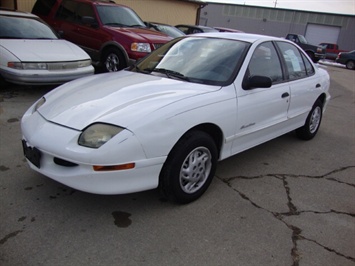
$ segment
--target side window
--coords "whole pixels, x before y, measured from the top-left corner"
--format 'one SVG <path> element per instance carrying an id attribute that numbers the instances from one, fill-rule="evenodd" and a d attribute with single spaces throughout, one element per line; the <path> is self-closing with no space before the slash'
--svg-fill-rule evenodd
<path id="1" fill-rule="evenodd" d="M 307 75 L 310 76 L 314 74 L 315 72 L 314 68 L 313 66 L 305 55 L 301 53 L 303 61 L 304 61 L 306 69 Z"/>
<path id="2" fill-rule="evenodd" d="M 305 65 L 303 61 L 302 56 L 297 47 L 289 43 L 283 42 L 277 42 L 278 45 L 281 51 L 283 57 L 286 63 L 287 68 L 289 76 L 291 80 L 303 78 L 307 76 Z"/>
<path id="3" fill-rule="evenodd" d="M 63 1 L 60 6 L 56 14 L 56 18 L 64 20 L 73 21 L 75 21 L 76 17 L 75 13 L 77 5 L 77 2 L 71 1 Z"/>
<path id="4" fill-rule="evenodd" d="M 93 9 L 91 5 L 83 4 L 79 4 L 77 11 L 77 19 L 79 23 L 81 22 L 83 17 L 91 17 L 95 19 L 95 14 Z"/>
<path id="5" fill-rule="evenodd" d="M 294 42 L 298 42 L 298 38 L 297 35 L 289 34 L 287 37 L 287 39 L 293 41 Z"/>
<path id="6" fill-rule="evenodd" d="M 281 82 L 284 80 L 281 66 L 279 58 L 275 48 L 272 42 L 266 42 L 259 45 L 255 50 L 253 54 L 249 64 L 247 74 L 248 72 L 248 77 L 255 76 L 266 76 L 271 78 L 273 83 Z"/>

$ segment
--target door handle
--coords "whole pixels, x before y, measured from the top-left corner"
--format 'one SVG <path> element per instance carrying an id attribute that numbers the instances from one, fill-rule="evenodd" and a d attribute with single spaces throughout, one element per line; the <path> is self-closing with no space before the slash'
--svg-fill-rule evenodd
<path id="1" fill-rule="evenodd" d="M 284 98 L 289 97 L 289 93 L 288 92 L 284 92 L 286 93 L 283 93 L 281 97 Z"/>
<path id="2" fill-rule="evenodd" d="M 316 83 L 316 88 L 318 88 L 322 86 L 318 83 L 317 85 Z"/>

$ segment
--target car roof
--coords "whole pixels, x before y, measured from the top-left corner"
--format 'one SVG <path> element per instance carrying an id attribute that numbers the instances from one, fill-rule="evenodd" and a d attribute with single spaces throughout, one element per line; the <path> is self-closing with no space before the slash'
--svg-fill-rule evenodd
<path id="1" fill-rule="evenodd" d="M 196 36 L 200 36 L 218 38 L 222 38 L 227 39 L 244 41 L 246 42 L 253 43 L 257 41 L 277 40 L 281 40 L 285 41 L 285 39 L 283 38 L 276 37 L 263 35 L 257 34 L 246 33 L 226 32 L 210 32 L 206 33 L 199 33 L 191 35 L 190 34 L 191 37 Z"/>
<path id="2" fill-rule="evenodd" d="M 23 17 L 34 18 L 38 19 L 38 16 L 35 15 L 30 13 L 19 11 L 2 10 L 0 10 L 0 15 L 9 16 Z"/>

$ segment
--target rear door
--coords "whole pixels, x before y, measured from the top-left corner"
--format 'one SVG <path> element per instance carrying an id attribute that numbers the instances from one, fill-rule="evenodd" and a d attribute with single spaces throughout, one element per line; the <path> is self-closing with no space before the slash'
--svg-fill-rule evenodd
<path id="1" fill-rule="evenodd" d="M 296 120 L 304 122 L 319 93 L 318 92 L 321 85 L 318 81 L 318 78 L 315 74 L 315 70 L 312 63 L 310 61 L 297 47 L 289 43 L 280 41 L 276 43 L 280 49 L 283 58 L 286 65 L 288 75 L 291 94 L 291 101 L 288 113 L 288 118 L 291 120 Z"/>

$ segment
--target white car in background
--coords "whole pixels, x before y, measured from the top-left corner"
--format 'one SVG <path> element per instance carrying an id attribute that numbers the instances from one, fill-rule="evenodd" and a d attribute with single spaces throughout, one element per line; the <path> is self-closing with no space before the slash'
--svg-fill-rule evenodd
<path id="1" fill-rule="evenodd" d="M 101 74 L 67 83 L 50 92 L 37 101 L 24 115 L 21 121 L 24 153 L 31 168 L 59 182 L 78 190 L 101 194 L 118 194 L 142 191 L 159 187 L 163 195 L 181 203 L 187 203 L 195 200 L 203 194 L 210 184 L 219 161 L 294 130 L 297 136 L 306 140 L 312 139 L 319 129 L 323 113 L 330 98 L 328 91 L 330 82 L 328 73 L 314 65 L 308 56 L 295 44 L 285 39 L 240 33 L 204 33 L 178 38 L 156 50 L 134 66 L 116 73 Z"/>
<path id="2" fill-rule="evenodd" d="M 8 11 L 0 10 L 0 80 L 3 84 L 5 81 L 17 84 L 30 85 L 37 85 L 60 84 L 79 78 L 94 74 L 94 69 L 91 64 L 91 60 L 87 53 L 76 45 L 67 41 L 58 38 L 51 28 L 36 16 L 32 14 L 22 12 Z"/>

